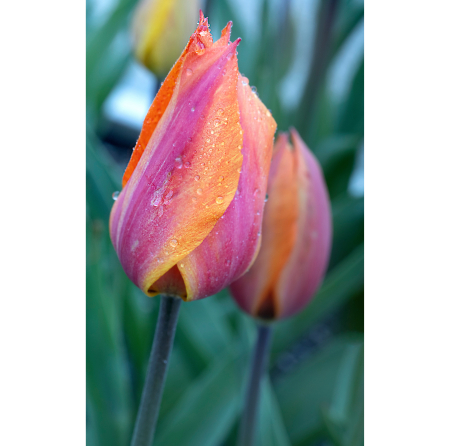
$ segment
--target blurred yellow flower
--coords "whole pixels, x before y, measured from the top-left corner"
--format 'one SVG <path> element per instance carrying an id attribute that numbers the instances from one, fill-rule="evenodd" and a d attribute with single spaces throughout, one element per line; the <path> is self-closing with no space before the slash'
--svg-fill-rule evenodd
<path id="1" fill-rule="evenodd" d="M 178 58 L 193 31 L 193 25 L 197 20 L 200 7 L 200 0 L 141 0 L 136 9 L 133 24 L 134 50 L 135 55 L 140 62 L 160 78 L 165 77 Z"/>

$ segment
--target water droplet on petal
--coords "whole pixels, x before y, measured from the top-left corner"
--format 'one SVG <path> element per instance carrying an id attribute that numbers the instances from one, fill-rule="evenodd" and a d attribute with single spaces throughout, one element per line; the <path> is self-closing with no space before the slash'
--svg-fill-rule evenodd
<path id="1" fill-rule="evenodd" d="M 183 165 L 181 157 L 177 157 L 176 159 L 175 157 L 175 167 L 179 169 L 181 169 Z"/>
<path id="2" fill-rule="evenodd" d="M 176 239 L 172 239 L 170 242 L 170 246 L 175 247 L 177 246 L 178 242 Z"/>
<path id="3" fill-rule="evenodd" d="M 269 196 L 267 193 L 265 197 L 265 202 L 267 202 L 269 198 Z"/>
<path id="4" fill-rule="evenodd" d="M 192 69 L 188 68 L 186 71 L 186 75 L 188 76 L 192 75 L 193 72 Z"/>
<path id="5" fill-rule="evenodd" d="M 225 266 L 229 266 L 231 263 L 230 259 L 227 259 L 225 263 L 227 265 Z"/>
<path id="6" fill-rule="evenodd" d="M 112 195 L 113 200 L 115 201 L 117 200 L 120 193 L 119 191 L 115 191 Z"/>
<path id="7" fill-rule="evenodd" d="M 194 112 L 195 111 L 195 107 L 192 107 L 191 110 L 191 112 Z"/>
<path id="8" fill-rule="evenodd" d="M 219 176 L 219 181 L 223 181 L 224 180 L 224 176 Z"/>
<path id="9" fill-rule="evenodd" d="M 223 197 L 220 196 L 216 198 L 216 203 L 218 204 L 222 204 L 224 201 Z"/>
<path id="10" fill-rule="evenodd" d="M 198 188 L 197 190 L 197 194 L 200 195 L 201 195 L 203 191 L 202 188 Z"/>
<path id="11" fill-rule="evenodd" d="M 200 177 L 201 176 L 197 175 L 194 177 L 195 181 L 199 181 Z"/>
<path id="12" fill-rule="evenodd" d="M 190 162 L 185 162 L 184 166 L 185 168 L 189 168 L 191 166 Z"/>

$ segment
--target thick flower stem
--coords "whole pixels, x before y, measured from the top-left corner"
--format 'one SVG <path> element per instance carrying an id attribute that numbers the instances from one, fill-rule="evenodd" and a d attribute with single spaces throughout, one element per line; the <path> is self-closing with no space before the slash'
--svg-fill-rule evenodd
<path id="1" fill-rule="evenodd" d="M 162 295 L 160 302 L 160 308 L 147 373 L 131 444 L 133 446 L 149 446 L 152 444 L 163 391 L 169 359 L 173 344 L 181 301 L 180 298 L 170 296 Z"/>
<path id="2" fill-rule="evenodd" d="M 257 420 L 259 399 L 261 383 L 261 379 L 266 370 L 267 359 L 270 349 L 270 344 L 272 332 L 271 326 L 265 325 L 258 325 L 258 336 L 254 352 L 249 380 L 247 389 L 244 412 L 241 419 L 238 442 L 238 446 L 253 446 L 255 439 Z"/>

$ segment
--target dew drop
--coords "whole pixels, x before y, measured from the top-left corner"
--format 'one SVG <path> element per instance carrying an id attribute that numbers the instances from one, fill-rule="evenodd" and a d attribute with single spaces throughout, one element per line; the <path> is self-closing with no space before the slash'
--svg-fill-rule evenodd
<path id="1" fill-rule="evenodd" d="M 178 242 L 176 239 L 172 239 L 170 242 L 170 246 L 174 248 L 177 246 Z"/>
<path id="2" fill-rule="evenodd" d="M 220 120 L 218 119 L 217 118 L 214 122 L 214 126 L 217 127 L 220 125 Z"/>
<path id="3" fill-rule="evenodd" d="M 216 198 L 216 203 L 218 204 L 222 204 L 224 201 L 223 197 L 220 196 Z"/>
<path id="4" fill-rule="evenodd" d="M 201 176 L 197 175 L 194 177 L 195 181 L 199 181 L 200 177 Z"/>
<path id="5" fill-rule="evenodd" d="M 193 73 L 192 69 L 188 68 L 186 71 L 186 75 L 189 76 L 191 76 Z"/>
<path id="6" fill-rule="evenodd" d="M 219 108 L 217 112 L 219 114 L 217 115 L 222 115 L 224 111 L 222 110 L 224 109 Z"/>
<path id="7" fill-rule="evenodd" d="M 256 196 L 259 194 L 260 190 L 257 188 L 256 190 L 255 188 L 253 195 Z"/>
<path id="8" fill-rule="evenodd" d="M 115 191 L 112 195 L 113 200 L 115 201 L 117 200 L 120 193 L 119 191 Z"/>
<path id="9" fill-rule="evenodd" d="M 189 168 L 191 166 L 190 162 L 185 162 L 184 166 L 185 168 Z"/>
<path id="10" fill-rule="evenodd" d="M 230 259 L 227 259 L 225 263 L 227 265 L 225 266 L 229 266 L 231 263 Z"/>
<path id="11" fill-rule="evenodd" d="M 269 195 L 267 194 L 266 193 L 265 200 L 263 201 L 267 202 L 269 198 Z"/>
<path id="12" fill-rule="evenodd" d="M 197 201 L 197 197 L 192 197 L 192 202 L 196 203 L 195 202 Z"/>
<path id="13" fill-rule="evenodd" d="M 254 86 L 253 87 L 252 85 L 251 90 L 255 95 L 257 92 L 257 88 Z"/>
<path id="14" fill-rule="evenodd" d="M 200 195 L 201 195 L 203 191 L 202 188 L 198 188 L 197 190 L 197 194 Z"/>
<path id="15" fill-rule="evenodd" d="M 207 140 L 206 138 L 206 142 L 209 143 L 210 141 L 209 137 Z"/>
<path id="16" fill-rule="evenodd" d="M 177 157 L 176 159 L 175 157 L 175 167 L 179 169 L 181 169 L 183 165 L 182 162 L 181 157 Z"/>
<path id="17" fill-rule="evenodd" d="M 223 181 L 224 180 L 224 176 L 219 176 L 219 181 Z"/>
<path id="18" fill-rule="evenodd" d="M 194 112 L 195 111 L 195 107 L 192 107 L 191 110 L 191 112 Z"/>
<path id="19" fill-rule="evenodd" d="M 184 268 L 184 264 L 182 263 L 181 262 L 179 266 L 181 267 L 179 268 Z"/>

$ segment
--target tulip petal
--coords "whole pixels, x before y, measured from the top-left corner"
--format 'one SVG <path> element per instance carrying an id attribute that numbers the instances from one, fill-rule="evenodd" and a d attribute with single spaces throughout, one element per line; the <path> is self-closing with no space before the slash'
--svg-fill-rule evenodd
<path id="1" fill-rule="evenodd" d="M 299 311 L 306 305 L 315 293 L 321 282 L 327 267 L 331 248 L 332 230 L 330 203 L 327 190 L 321 169 L 317 161 L 300 137 L 295 129 L 291 129 L 291 138 L 293 142 L 294 152 L 301 163 L 300 168 L 301 181 L 307 181 L 304 195 L 299 195 L 300 214 L 306 216 L 298 227 L 297 240 L 294 250 L 284 268 L 277 285 L 276 291 L 279 301 L 280 312 L 279 317 L 286 317 Z"/>
<path id="2" fill-rule="evenodd" d="M 242 154 L 244 158 L 239 179 L 239 185 L 234 199 L 214 228 L 200 245 L 178 264 L 187 288 L 187 300 L 197 299 L 209 296 L 218 292 L 248 269 L 256 256 L 259 248 L 262 217 L 274 136 L 276 124 L 270 113 L 248 85 L 248 80 L 240 76 L 238 83 L 238 97 L 240 113 L 240 121 L 244 134 Z M 228 32 L 226 28 L 223 33 L 226 39 Z"/>
<path id="3" fill-rule="evenodd" d="M 273 290 L 280 276 L 281 272 L 291 253 L 296 238 L 299 210 L 297 202 L 297 190 L 291 186 L 297 182 L 297 167 L 286 134 L 279 134 L 274 149 L 274 155 L 270 171 L 268 192 L 269 197 L 265 207 L 262 228 L 263 237 L 259 254 L 253 266 L 245 276 L 231 285 L 233 295 L 241 307 L 250 314 L 271 320 L 279 311 L 277 298 L 273 294 Z"/>
<path id="4" fill-rule="evenodd" d="M 172 94 L 163 115 L 151 132 L 143 132 L 142 141 L 143 153 L 132 162 L 136 164 L 129 179 L 114 205 L 111 215 L 110 225 L 113 243 L 126 273 L 134 283 L 150 296 L 158 294 L 160 282 L 153 286 L 161 277 L 198 246 L 206 237 L 231 203 L 238 185 L 243 157 L 241 153 L 242 138 L 236 88 L 238 75 L 236 53 L 239 40 L 228 46 L 211 46 L 187 52 L 180 59 L 179 76 L 174 81 L 174 88 L 165 94 Z M 178 288 L 180 283 L 176 274 L 168 281 Z M 198 48 L 196 39 L 191 38 L 189 46 Z M 206 37 L 200 33 L 199 41 L 208 43 Z"/>

